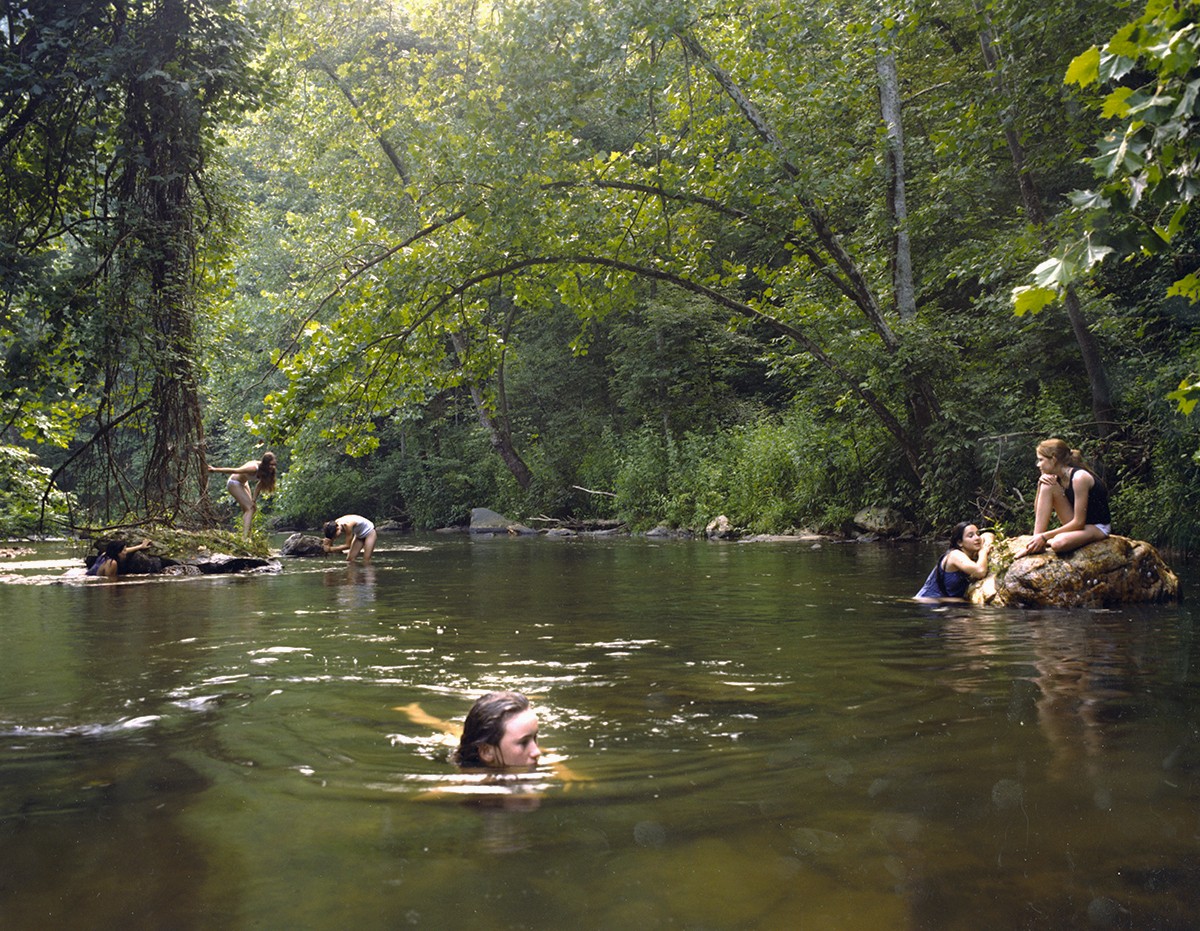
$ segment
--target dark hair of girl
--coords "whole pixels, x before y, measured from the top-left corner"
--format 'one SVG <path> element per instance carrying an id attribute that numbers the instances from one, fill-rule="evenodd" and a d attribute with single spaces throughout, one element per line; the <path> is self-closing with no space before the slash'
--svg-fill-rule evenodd
<path id="1" fill-rule="evenodd" d="M 260 459 L 256 474 L 257 483 L 261 492 L 272 492 L 275 487 L 277 467 L 276 458 L 273 452 L 268 451 L 264 453 Z"/>
<path id="2" fill-rule="evenodd" d="M 957 524 L 953 528 L 950 536 L 949 549 L 954 549 L 960 546 L 964 538 L 966 529 L 973 524 L 969 521 L 965 521 Z"/>
<path id="3" fill-rule="evenodd" d="M 529 708 L 528 698 L 518 692 L 502 691 L 485 694 L 474 703 L 467 715 L 459 745 L 454 755 L 454 761 L 461 766 L 484 766 L 489 765 L 481 758 L 480 749 L 485 745 L 499 747 L 509 719 Z"/>
<path id="4" fill-rule="evenodd" d="M 324 537 L 332 540 L 337 536 L 338 530 L 338 522 L 330 520 L 323 525 L 323 533 Z"/>

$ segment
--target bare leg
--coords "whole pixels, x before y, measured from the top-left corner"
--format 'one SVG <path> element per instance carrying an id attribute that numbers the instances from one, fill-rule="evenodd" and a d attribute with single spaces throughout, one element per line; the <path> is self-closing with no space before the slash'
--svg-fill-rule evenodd
<path id="1" fill-rule="evenodd" d="M 227 488 L 243 510 L 243 533 L 246 539 L 250 539 L 252 522 L 256 508 L 256 504 L 247 487 L 241 482 L 228 483 Z"/>
<path id="2" fill-rule="evenodd" d="M 1056 482 L 1052 484 L 1039 482 L 1035 500 L 1035 521 L 1033 531 L 1034 535 L 1048 531 L 1051 517 L 1057 515 L 1060 521 L 1064 523 L 1070 520 L 1073 515 L 1063 490 Z"/>
<path id="3" fill-rule="evenodd" d="M 1106 535 L 1094 525 L 1086 525 L 1082 530 L 1072 531 L 1056 535 L 1050 541 L 1051 548 L 1057 553 L 1065 553 L 1079 548 L 1088 543 L 1104 539 Z"/>
<path id="4" fill-rule="evenodd" d="M 363 547 L 363 540 L 357 536 L 352 539 L 349 548 L 347 558 L 348 562 L 353 562 L 356 558 L 358 553 Z"/>
<path id="5" fill-rule="evenodd" d="M 373 528 L 363 541 L 363 545 L 364 565 L 369 565 L 371 561 L 371 557 L 376 543 L 377 533 Z"/>

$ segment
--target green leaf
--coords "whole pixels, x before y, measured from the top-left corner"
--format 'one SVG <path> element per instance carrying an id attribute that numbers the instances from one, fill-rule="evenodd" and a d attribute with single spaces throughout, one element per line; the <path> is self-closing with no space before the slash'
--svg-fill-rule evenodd
<path id="1" fill-rule="evenodd" d="M 1193 304 L 1200 303 L 1200 274 L 1193 272 L 1174 282 L 1167 290 L 1167 296 L 1180 296 L 1185 298 Z"/>
<path id="2" fill-rule="evenodd" d="M 1191 205 L 1185 201 L 1176 208 L 1168 225 L 1165 230 L 1160 231 L 1160 235 L 1169 242 L 1180 230 L 1187 215 Z"/>
<path id="3" fill-rule="evenodd" d="M 1134 93 L 1134 89 L 1129 87 L 1119 87 L 1108 95 L 1103 102 L 1101 113 L 1104 118 L 1125 118 L 1130 112 L 1130 108 L 1127 102 L 1129 97 Z"/>
<path id="4" fill-rule="evenodd" d="M 1110 205 L 1110 200 L 1098 191 L 1084 190 L 1070 192 L 1067 196 L 1069 201 L 1074 207 L 1084 210 L 1106 210 Z"/>
<path id="5" fill-rule="evenodd" d="M 1036 286 L 1020 286 L 1013 289 L 1013 299 L 1014 313 L 1018 316 L 1022 316 L 1026 313 L 1036 313 L 1057 301 L 1059 295 L 1056 289 Z"/>
<path id="6" fill-rule="evenodd" d="M 1167 394 L 1167 399 L 1176 402 L 1178 412 L 1184 415 L 1190 415 L 1200 400 L 1200 382 L 1190 382 L 1185 378 L 1176 390 Z"/>
<path id="7" fill-rule="evenodd" d="M 1099 79 L 1100 51 L 1095 45 L 1074 58 L 1068 67 L 1064 80 L 1066 84 L 1078 84 L 1081 88 L 1097 83 Z"/>

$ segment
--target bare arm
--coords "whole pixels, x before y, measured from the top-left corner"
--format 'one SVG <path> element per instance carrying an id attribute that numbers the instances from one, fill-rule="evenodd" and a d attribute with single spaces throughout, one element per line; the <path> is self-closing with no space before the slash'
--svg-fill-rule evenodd
<path id="1" fill-rule="evenodd" d="M 323 546 L 327 553 L 338 552 L 342 552 L 348 550 L 352 542 L 353 537 L 351 529 L 345 530 L 345 542 L 341 544 L 334 544 L 328 539 L 324 541 Z"/>
<path id="2" fill-rule="evenodd" d="M 325 548 L 325 553 L 345 553 L 350 547 L 350 543 L 354 542 L 354 531 L 347 528 L 346 532 L 346 542 L 335 545 L 334 541 L 330 540 L 325 540 L 322 544 Z M 338 523 L 337 528 L 341 529 L 342 525 Z"/>
<path id="3" fill-rule="evenodd" d="M 994 539 L 994 534 L 986 533 L 982 535 L 983 541 L 981 548 L 975 560 L 971 559 L 965 552 L 956 549 L 950 553 L 946 560 L 946 568 L 962 572 L 974 579 L 979 579 L 987 576 L 987 564 Z"/>
<path id="4" fill-rule="evenodd" d="M 257 460 L 251 460 L 238 467 L 219 467 L 211 465 L 207 466 L 209 473 L 242 474 L 253 475 L 257 474 L 259 464 Z"/>
<path id="5" fill-rule="evenodd" d="M 395 710 L 405 713 L 414 724 L 434 728 L 456 738 L 460 737 L 460 730 L 451 723 L 435 717 L 426 712 L 418 702 L 407 705 L 394 707 Z"/>
<path id="6" fill-rule="evenodd" d="M 1093 477 L 1086 470 L 1078 469 L 1073 477 L 1071 482 L 1074 498 L 1073 513 L 1071 519 L 1052 530 L 1043 531 L 1042 536 L 1048 540 L 1052 537 L 1064 533 L 1083 529 L 1086 525 L 1087 505 L 1090 491 L 1094 483 Z"/>

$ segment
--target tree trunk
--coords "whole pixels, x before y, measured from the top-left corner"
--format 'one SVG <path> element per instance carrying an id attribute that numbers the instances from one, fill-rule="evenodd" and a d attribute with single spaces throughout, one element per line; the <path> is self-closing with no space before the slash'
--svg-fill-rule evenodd
<path id="1" fill-rule="evenodd" d="M 487 433 L 491 447 L 500 457 L 523 491 L 527 491 L 532 483 L 532 472 L 516 450 L 512 441 L 510 424 L 505 416 L 494 416 L 477 381 L 468 374 L 466 378 L 479 421 Z M 451 334 L 451 341 L 457 355 L 460 366 L 467 373 L 468 347 L 466 337 L 460 331 Z"/>
<path id="2" fill-rule="evenodd" d="M 800 207 L 822 247 L 847 283 L 846 293 L 850 294 L 881 340 L 889 353 L 895 354 L 900 346 L 899 340 L 888 324 L 862 269 L 845 248 L 823 212 L 815 202 L 801 195 L 797 196 Z M 690 32 L 680 31 L 675 33 L 688 53 L 697 59 L 737 106 L 747 121 L 764 142 L 776 153 L 785 172 L 794 179 L 801 179 L 802 173 L 789 159 L 781 139 L 762 114 L 731 77 L 713 60 L 699 40 Z M 912 430 L 903 431 L 902 444 L 909 459 L 919 460 L 926 441 L 927 431 L 938 414 L 940 407 L 928 379 L 918 372 L 910 372 L 907 402 L 912 416 Z M 894 433 L 893 425 L 885 424 Z"/>
<path id="3" fill-rule="evenodd" d="M 916 314 L 915 291 L 905 191 L 904 140 L 897 68 L 894 53 L 888 52 L 877 57 L 876 66 L 880 81 L 880 106 L 887 137 L 888 198 L 894 233 L 892 262 L 894 298 L 898 314 L 902 320 L 912 319 Z"/>

